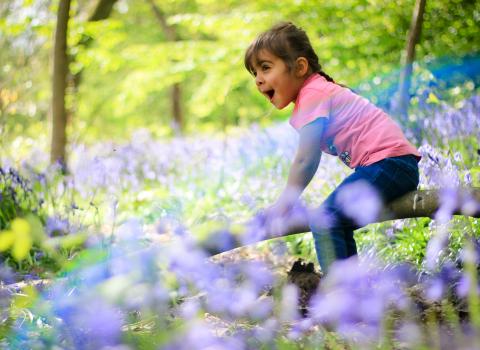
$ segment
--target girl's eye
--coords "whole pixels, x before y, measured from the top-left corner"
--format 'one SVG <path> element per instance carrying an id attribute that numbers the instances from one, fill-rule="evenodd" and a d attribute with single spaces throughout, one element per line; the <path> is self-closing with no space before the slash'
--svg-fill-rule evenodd
<path id="1" fill-rule="evenodd" d="M 271 67 L 267 66 L 262 66 L 262 70 L 264 71 L 269 69 Z"/>

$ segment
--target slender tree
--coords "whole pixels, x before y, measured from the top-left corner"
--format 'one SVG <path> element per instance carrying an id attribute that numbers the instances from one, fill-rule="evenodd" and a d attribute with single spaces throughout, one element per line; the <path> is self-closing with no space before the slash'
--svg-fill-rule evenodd
<path id="1" fill-rule="evenodd" d="M 184 126 L 184 121 L 183 112 L 181 106 L 182 87 L 180 83 L 174 83 L 171 87 L 171 111 L 173 118 L 173 128 L 176 133 L 182 133 Z M 164 33 L 167 40 L 173 42 L 179 40 L 179 37 L 174 27 L 167 23 L 166 16 L 159 6 L 157 6 L 154 0 L 147 0 L 151 7 Z"/>
<path id="2" fill-rule="evenodd" d="M 64 167 L 67 161 L 66 156 L 66 145 L 67 139 L 66 134 L 67 116 L 67 112 L 65 104 L 65 100 L 67 83 L 67 76 L 69 71 L 67 53 L 67 44 L 68 27 L 70 7 L 71 0 L 60 0 L 57 15 L 57 21 L 56 26 L 53 59 L 52 114 L 52 126 L 51 149 L 50 159 L 52 163 L 59 161 Z"/>
<path id="3" fill-rule="evenodd" d="M 420 40 L 422 24 L 423 24 L 423 17 L 427 0 L 417 0 L 414 8 L 413 15 L 409 32 L 405 52 L 402 61 L 402 70 L 400 76 L 397 105 L 397 113 L 404 121 L 408 120 L 408 112 L 410 96 L 409 95 L 409 91 L 411 83 L 412 67 L 415 57 L 415 48 Z"/>
<path id="4" fill-rule="evenodd" d="M 66 131 L 68 116 L 68 112 L 65 103 L 66 91 L 69 79 L 72 86 L 75 91 L 80 82 L 82 70 L 74 76 L 70 76 L 69 66 L 69 62 L 75 59 L 75 57 L 69 57 L 67 52 L 68 44 L 67 40 L 68 36 L 68 25 L 70 14 L 70 10 L 71 0 L 60 0 L 57 16 L 57 24 L 55 32 L 55 37 L 53 67 L 52 122 L 51 155 L 50 157 L 51 163 L 60 162 L 65 170 L 67 169 L 67 155 L 66 151 L 67 139 Z M 98 21 L 103 20 L 109 17 L 117 0 L 99 0 L 88 18 L 88 21 Z M 90 37 L 82 36 L 78 45 L 90 46 L 92 39 Z"/>

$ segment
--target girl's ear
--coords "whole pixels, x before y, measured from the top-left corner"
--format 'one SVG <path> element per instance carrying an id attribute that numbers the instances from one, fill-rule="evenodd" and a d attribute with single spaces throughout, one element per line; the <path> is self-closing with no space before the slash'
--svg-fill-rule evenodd
<path id="1" fill-rule="evenodd" d="M 304 77 L 307 73 L 309 69 L 309 67 L 308 60 L 304 57 L 298 57 L 296 60 L 296 68 L 295 72 L 296 76 L 300 78 Z"/>

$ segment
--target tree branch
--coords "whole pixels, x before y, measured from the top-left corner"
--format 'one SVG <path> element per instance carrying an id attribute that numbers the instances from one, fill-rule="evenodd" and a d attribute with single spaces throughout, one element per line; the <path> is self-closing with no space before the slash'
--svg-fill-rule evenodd
<path id="1" fill-rule="evenodd" d="M 166 16 L 164 12 L 162 11 L 160 7 L 155 4 L 154 0 L 147 0 L 147 1 L 150 5 L 153 11 L 163 30 L 168 41 L 174 41 L 178 40 L 178 36 L 177 35 L 174 27 L 170 26 L 167 22 Z"/>
<path id="2" fill-rule="evenodd" d="M 243 246 L 260 242 L 265 240 L 297 234 L 301 233 L 310 232 L 310 229 L 306 213 L 296 213 L 287 219 L 283 224 L 280 232 L 273 234 L 253 221 L 245 224 L 245 230 L 241 232 L 233 233 L 226 231 L 218 231 L 211 235 L 206 241 L 202 242 L 202 247 L 212 255 L 228 251 Z M 439 208 L 441 191 L 435 190 L 420 190 L 411 192 L 389 204 L 385 207 L 376 221 L 371 223 L 377 223 L 390 220 L 410 218 L 427 217 L 433 218 Z M 456 205 L 451 212 L 454 215 L 461 215 L 480 218 L 480 188 L 474 187 L 472 188 L 463 188 L 456 193 Z M 473 204 L 467 206 L 466 203 Z"/>
<path id="3" fill-rule="evenodd" d="M 88 19 L 88 21 L 100 21 L 108 18 L 110 15 L 117 0 L 99 0 L 94 10 Z"/>
<path id="4" fill-rule="evenodd" d="M 414 59 L 415 61 L 415 48 L 420 40 L 424 11 L 425 13 L 426 0 L 416 0 L 415 6 L 412 19 L 405 50 L 405 55 L 403 59 L 402 66 L 403 67 L 400 76 L 398 95 L 397 111 L 403 120 L 408 120 L 408 109 L 410 101 L 409 91 L 411 83 L 411 78 Z"/>

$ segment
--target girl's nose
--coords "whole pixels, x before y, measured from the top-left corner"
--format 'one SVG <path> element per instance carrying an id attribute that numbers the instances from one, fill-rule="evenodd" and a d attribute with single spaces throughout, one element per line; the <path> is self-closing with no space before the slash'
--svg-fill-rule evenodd
<path id="1" fill-rule="evenodd" d="M 256 77 L 255 78 L 255 82 L 258 88 L 262 83 L 263 85 L 263 79 L 260 74 L 257 73 Z"/>

